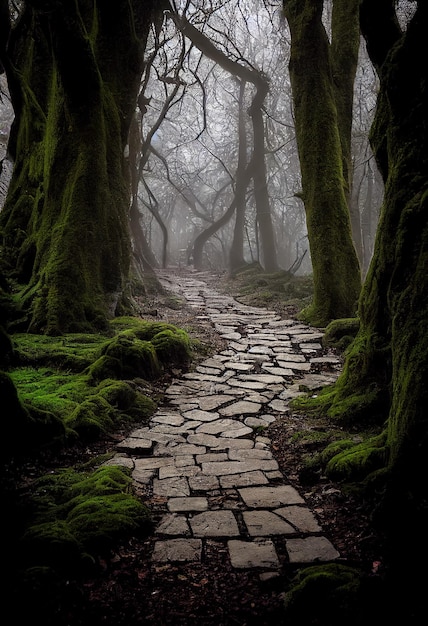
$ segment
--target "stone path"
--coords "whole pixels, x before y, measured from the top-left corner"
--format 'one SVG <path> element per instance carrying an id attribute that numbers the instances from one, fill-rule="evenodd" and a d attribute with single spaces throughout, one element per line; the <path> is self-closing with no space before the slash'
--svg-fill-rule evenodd
<path id="1" fill-rule="evenodd" d="M 201 320 L 210 321 L 218 332 L 228 343 L 228 348 L 201 363 L 196 369 L 173 381 L 167 390 L 164 403 L 152 418 L 149 426 L 137 429 L 117 446 L 117 454 L 110 462 L 131 467 L 133 479 L 138 486 L 148 488 L 161 509 L 160 520 L 155 531 L 152 556 L 154 564 L 203 561 L 205 542 L 214 539 L 225 543 L 233 569 L 257 568 L 261 577 L 271 575 L 287 563 L 296 565 L 337 560 L 341 556 L 326 536 L 304 499 L 281 472 L 271 450 L 270 441 L 263 433 L 264 428 L 288 411 L 288 401 L 305 390 L 319 388 L 334 381 L 337 373 L 318 373 L 322 364 L 337 366 L 338 360 L 323 356 L 320 342 L 322 333 L 294 320 L 282 319 L 273 311 L 242 305 L 232 298 L 216 292 L 203 281 L 204 274 L 195 272 L 185 275 L 161 272 L 158 277 L 167 288 L 183 297 L 197 310 Z M 285 540 L 286 554 L 276 548 L 278 539 Z"/>

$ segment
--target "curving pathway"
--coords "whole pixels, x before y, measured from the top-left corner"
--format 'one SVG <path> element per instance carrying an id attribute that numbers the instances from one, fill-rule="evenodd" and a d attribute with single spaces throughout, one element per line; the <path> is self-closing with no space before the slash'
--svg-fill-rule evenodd
<path id="1" fill-rule="evenodd" d="M 277 418 L 287 413 L 289 400 L 305 390 L 319 388 L 336 380 L 340 360 L 324 356 L 320 341 L 323 333 L 294 320 L 283 319 L 271 310 L 243 305 L 232 298 L 216 292 L 204 282 L 204 273 L 193 272 L 185 274 L 162 271 L 158 276 L 165 287 L 185 298 L 191 306 L 198 310 L 200 319 L 209 320 L 228 343 L 228 348 L 199 364 L 195 370 L 174 381 L 166 391 L 164 402 L 153 416 L 149 426 L 137 429 L 117 446 L 117 453 L 110 462 L 131 467 L 136 487 L 144 490 L 157 505 L 159 522 L 156 527 L 151 558 L 154 564 L 196 562 L 204 559 L 206 543 L 215 540 L 224 544 L 232 568 L 243 570 L 253 568 L 263 576 L 275 575 L 286 563 L 296 565 L 337 560 L 340 554 L 325 535 L 316 518 L 301 495 L 280 471 L 263 430 Z M 286 550 L 278 550 L 278 540 L 285 540 Z"/>

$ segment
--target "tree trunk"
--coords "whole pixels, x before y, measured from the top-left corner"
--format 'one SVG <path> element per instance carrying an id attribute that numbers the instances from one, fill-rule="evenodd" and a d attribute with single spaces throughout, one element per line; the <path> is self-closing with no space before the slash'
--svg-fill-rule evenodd
<path id="1" fill-rule="evenodd" d="M 113 4 L 83 0 L 79 3 L 57 2 L 46 9 L 26 2 L 21 18 L 12 31 L 3 63 L 6 67 L 15 114 L 10 150 L 15 161 L 8 196 L 0 217 L 5 257 L 15 278 L 24 287 L 19 297 L 29 319 L 28 330 L 54 334 L 96 327 L 118 311 L 125 301 L 130 259 L 130 240 L 128 217 L 130 195 L 128 171 L 125 166 L 124 153 L 140 80 L 146 39 L 152 17 L 154 2 L 121 1 Z"/>
<path id="2" fill-rule="evenodd" d="M 246 166 L 247 150 L 247 146 L 245 120 L 245 115 L 243 107 L 244 94 L 245 90 L 245 81 L 241 81 L 240 85 L 239 108 L 238 135 L 239 144 L 238 149 L 238 163 L 236 172 L 235 189 L 236 214 L 232 244 L 229 255 L 229 269 L 231 273 L 245 265 L 244 252 L 244 234 L 245 220 L 246 200 L 245 196 L 246 192 L 247 184 L 244 180 L 244 174 Z"/>
<path id="3" fill-rule="evenodd" d="M 296 134 L 302 178 L 302 198 L 304 202 L 313 269 L 314 285 L 314 297 L 312 305 L 303 312 L 304 319 L 315 326 L 325 327 L 332 319 L 355 316 L 361 284 L 358 260 L 352 240 L 347 198 L 349 194 L 349 170 L 350 156 L 348 150 L 350 128 L 349 113 L 354 62 L 353 56 L 350 63 L 331 62 L 332 52 L 322 21 L 323 2 L 319 0 L 284 0 L 284 9 L 291 33 L 290 79 L 292 87 L 296 126 Z M 346 54 L 354 53 L 354 46 L 358 47 L 354 34 L 355 7 L 358 1 L 346 2 L 340 1 L 340 10 L 335 13 L 333 38 L 337 38 L 333 46 L 336 55 L 340 54 L 347 36 Z M 346 28 L 346 37 L 342 32 Z"/>
<path id="4" fill-rule="evenodd" d="M 426 532 L 428 520 L 426 469 L 428 450 L 428 273 L 428 138 L 427 127 L 428 105 L 428 67 L 422 60 L 428 58 L 428 4 L 419 2 L 416 12 L 405 32 L 401 31 L 395 16 L 394 2 L 375 3 L 371 0 L 362 0 L 361 25 L 369 53 L 379 75 L 380 87 L 376 112 L 370 135 L 371 144 L 385 183 L 385 191 L 373 257 L 364 286 L 360 303 L 360 331 L 346 360 L 345 369 L 336 386 L 335 402 L 332 408 L 338 416 L 353 406 L 358 407 L 367 390 L 374 390 L 366 407 L 368 420 L 373 418 L 374 405 L 381 424 L 386 424 L 386 444 L 387 460 L 383 496 L 380 500 L 377 519 L 387 534 L 389 551 L 387 557 L 391 581 L 397 585 L 395 598 L 404 598 L 405 607 L 398 605 L 397 610 L 404 609 L 406 618 L 411 619 L 423 605 L 426 593 L 425 582 L 419 573 L 418 563 L 425 562 L 428 555 Z"/>

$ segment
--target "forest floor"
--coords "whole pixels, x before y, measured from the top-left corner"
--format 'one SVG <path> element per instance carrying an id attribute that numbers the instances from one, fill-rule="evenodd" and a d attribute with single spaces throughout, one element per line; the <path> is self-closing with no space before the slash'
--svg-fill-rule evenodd
<path id="1" fill-rule="evenodd" d="M 283 624 L 284 580 L 270 581 L 261 589 L 259 575 L 249 572 L 233 570 L 227 560 L 227 555 L 213 542 L 203 563 L 179 565 L 161 564 L 154 573 L 150 558 L 150 546 L 144 537 L 134 537 L 129 541 L 118 547 L 108 560 L 103 561 L 99 570 L 81 585 L 70 585 L 70 596 L 59 610 L 57 624 L 71 626 L 99 626 L 107 624 L 113 626 L 135 626 L 142 624 L 153 626 L 179 625 L 224 626 L 278 626 Z M 311 509 L 315 511 L 324 530 L 341 555 L 341 562 L 361 567 L 367 572 L 377 572 L 381 566 L 382 541 L 370 525 L 370 513 L 365 503 L 322 476 L 310 476 L 304 469 L 307 458 L 325 446 L 325 441 L 303 436 L 295 436 L 297 432 L 325 431 L 330 427 L 326 420 L 305 415 L 287 416 L 270 426 L 267 435 L 271 438 L 273 451 L 281 470 L 305 498 Z M 152 318 L 174 324 L 186 330 L 200 342 L 201 358 L 224 349 L 224 342 L 209 324 L 198 319 L 196 312 L 186 305 L 172 306 L 171 299 L 151 294 L 142 305 L 143 318 Z M 273 299 L 266 303 L 266 290 L 257 302 L 257 293 L 252 289 L 251 303 L 242 294 L 242 283 L 226 277 L 206 274 L 203 279 L 218 291 L 233 296 L 243 302 L 275 309 L 284 317 L 296 317 L 298 305 Z M 73 451 L 73 463 L 87 460 L 88 456 L 100 454 L 111 446 L 111 438 L 99 442 L 89 450 Z M 152 392 L 158 396 L 170 381 L 164 380 Z M 62 464 L 72 460 L 65 457 L 56 461 Z M 116 433 L 115 438 L 125 437 L 126 433 Z"/>

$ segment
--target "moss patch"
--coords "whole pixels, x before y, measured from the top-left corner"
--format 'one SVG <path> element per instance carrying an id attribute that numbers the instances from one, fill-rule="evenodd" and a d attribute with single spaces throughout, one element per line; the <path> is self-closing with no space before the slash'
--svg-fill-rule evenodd
<path id="1" fill-rule="evenodd" d="M 292 581 L 285 600 L 286 614 L 285 619 L 288 626 L 299 626 L 303 624 L 312 626 L 341 626 L 345 624 L 352 626 L 381 623 L 382 619 L 380 614 L 382 603 L 380 599 L 382 593 L 379 581 L 370 577 L 367 573 L 359 569 L 340 564 L 329 563 L 323 565 L 308 567 L 300 570 Z"/>
<path id="2" fill-rule="evenodd" d="M 112 465 L 99 468 L 91 473 L 67 469 L 43 476 L 34 482 L 27 505 L 26 515 L 30 521 L 19 543 L 17 556 L 21 563 L 23 584 L 29 583 L 29 594 L 35 585 L 43 595 L 51 593 L 50 580 L 55 577 L 64 584 L 64 577 L 78 577 L 99 561 L 100 556 L 106 555 L 118 539 L 122 540 L 133 533 L 145 533 L 152 527 L 149 509 L 132 494 L 130 472 L 124 468 Z"/>
<path id="3" fill-rule="evenodd" d="M 143 420 L 154 412 L 157 404 L 143 392 L 147 381 L 154 381 L 175 367 L 187 367 L 192 355 L 191 342 L 186 332 L 170 324 L 144 321 L 139 318 L 123 317 L 113 321 L 105 333 L 97 334 L 68 334 L 61 337 L 21 333 L 12 336 L 14 351 L 13 365 L 9 373 L 11 385 L 16 387 L 16 403 L 27 426 L 20 433 L 20 446 L 47 447 L 67 444 L 76 440 L 93 440 L 103 434 L 113 431 L 124 422 Z"/>

